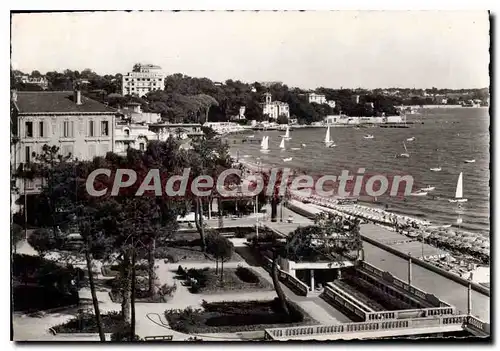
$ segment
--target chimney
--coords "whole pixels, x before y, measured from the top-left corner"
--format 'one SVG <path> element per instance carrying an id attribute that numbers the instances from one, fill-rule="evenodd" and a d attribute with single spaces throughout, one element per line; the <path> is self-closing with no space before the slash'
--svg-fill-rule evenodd
<path id="1" fill-rule="evenodd" d="M 82 104 L 81 97 L 81 91 L 78 87 L 76 90 L 75 88 L 74 95 L 74 101 L 77 105 L 81 105 Z"/>
<path id="2" fill-rule="evenodd" d="M 11 93 L 11 101 L 13 102 L 17 102 L 17 92 L 16 90 L 12 90 Z"/>

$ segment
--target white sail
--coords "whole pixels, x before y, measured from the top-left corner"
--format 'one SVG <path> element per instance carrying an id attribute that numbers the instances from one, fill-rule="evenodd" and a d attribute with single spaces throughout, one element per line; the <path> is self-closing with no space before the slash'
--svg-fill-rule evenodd
<path id="1" fill-rule="evenodd" d="M 261 149 L 264 150 L 268 150 L 269 148 L 269 138 L 268 136 L 264 136 L 264 137 L 261 144 Z"/>
<path id="2" fill-rule="evenodd" d="M 325 137 L 325 143 L 330 143 L 330 126 L 328 126 L 327 131 Z"/>
<path id="3" fill-rule="evenodd" d="M 463 222 L 462 218 L 460 217 L 458 217 L 456 223 L 458 224 L 462 224 Z"/>
<path id="4" fill-rule="evenodd" d="M 280 149 L 284 150 L 285 148 L 285 140 L 283 137 L 279 146 Z"/>
<path id="5" fill-rule="evenodd" d="M 290 136 L 290 132 L 288 124 L 286 128 L 285 138 L 289 138 Z"/>
<path id="6" fill-rule="evenodd" d="M 463 172 L 461 172 L 458 179 L 457 184 L 455 198 L 457 199 L 461 199 L 463 196 Z"/>

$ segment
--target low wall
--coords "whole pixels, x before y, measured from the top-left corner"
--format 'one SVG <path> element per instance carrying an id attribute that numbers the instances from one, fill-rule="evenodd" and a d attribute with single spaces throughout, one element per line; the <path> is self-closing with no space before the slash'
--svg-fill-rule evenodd
<path id="1" fill-rule="evenodd" d="M 100 341 L 100 338 L 98 333 L 55 333 L 53 337 L 54 342 L 55 341 Z M 105 333 L 105 337 L 106 341 L 111 341 L 111 333 Z"/>
<path id="2" fill-rule="evenodd" d="M 430 270 L 436 273 L 446 277 L 464 286 L 468 286 L 469 281 L 461 277 L 440 268 L 418 258 L 412 256 L 412 262 L 420 266 Z M 408 254 L 389 246 L 365 236 L 361 235 L 362 239 L 380 248 L 396 255 L 407 260 L 411 257 Z M 490 295 L 490 290 L 485 287 L 481 285 L 476 283 L 471 283 L 472 289 L 489 297 Z"/>
<path id="3" fill-rule="evenodd" d="M 331 335 L 332 339 L 336 339 L 341 338 L 341 334 L 361 332 L 372 332 L 395 329 L 415 329 L 437 327 L 444 327 L 454 325 L 461 329 L 464 322 L 466 322 L 468 317 L 464 314 L 459 316 L 435 317 L 409 319 L 403 320 L 381 321 L 354 323 L 349 323 L 327 326 L 323 325 L 308 327 L 297 327 L 281 328 L 265 329 L 266 339 L 271 340 L 277 340 L 298 339 L 302 336 L 327 336 Z"/>
<path id="4" fill-rule="evenodd" d="M 325 287 L 322 297 L 329 303 L 337 307 L 339 305 L 359 317 L 365 322 L 370 312 L 373 312 L 373 310 L 346 293 L 335 287 L 332 283 L 328 283 Z"/>
<path id="5" fill-rule="evenodd" d="M 301 296 L 307 296 L 309 289 L 309 287 L 301 281 L 288 273 L 278 268 L 278 274 L 279 280 L 283 283 L 289 288 L 296 293 Z M 263 258 L 267 261 L 263 268 L 267 271 L 271 273 L 272 265 L 272 260 L 266 257 Z"/>

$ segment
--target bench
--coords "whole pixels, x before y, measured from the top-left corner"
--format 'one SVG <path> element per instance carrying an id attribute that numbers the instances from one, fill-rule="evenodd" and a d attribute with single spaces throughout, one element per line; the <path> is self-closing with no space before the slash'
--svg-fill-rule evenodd
<path id="1" fill-rule="evenodd" d="M 143 339 L 146 341 L 172 341 L 173 339 L 173 335 L 165 335 L 163 336 L 148 336 Z"/>

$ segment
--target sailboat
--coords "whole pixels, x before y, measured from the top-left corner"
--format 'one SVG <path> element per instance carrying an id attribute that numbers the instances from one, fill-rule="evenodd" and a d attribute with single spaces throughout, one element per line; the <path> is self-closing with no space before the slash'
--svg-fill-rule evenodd
<path id="1" fill-rule="evenodd" d="M 325 140 L 324 140 L 326 148 L 327 147 L 331 147 L 332 145 L 335 146 L 333 141 L 331 141 L 330 132 L 330 126 L 328 126 L 327 131 L 325 136 Z"/>
<path id="2" fill-rule="evenodd" d="M 304 149 L 306 146 L 306 144 L 302 143 L 301 145 Z"/>
<path id="3" fill-rule="evenodd" d="M 464 163 L 475 163 L 476 160 L 472 158 L 470 159 L 468 159 L 464 160 Z M 471 154 L 475 153 L 474 152 L 472 145 L 472 142 L 471 144 Z"/>
<path id="4" fill-rule="evenodd" d="M 285 151 L 285 138 L 282 138 L 281 142 L 279 146 L 279 147 L 281 151 Z"/>
<path id="5" fill-rule="evenodd" d="M 404 141 L 403 140 L 404 150 L 405 148 L 405 153 L 398 154 L 400 155 L 397 157 L 408 158 L 410 157 L 410 154 L 409 154 Z"/>
<path id="6" fill-rule="evenodd" d="M 288 157 L 290 158 L 284 158 L 283 160 L 284 162 L 288 162 L 292 160 L 292 157 Z"/>
<path id="7" fill-rule="evenodd" d="M 410 194 L 413 196 L 425 196 L 429 193 L 425 191 L 423 191 L 422 189 L 418 191 Z"/>
<path id="8" fill-rule="evenodd" d="M 366 139 L 372 139 L 375 137 L 373 135 L 369 134 L 368 134 L 363 137 Z"/>
<path id="9" fill-rule="evenodd" d="M 461 172 L 458 179 L 457 184 L 455 198 L 453 199 L 449 199 L 449 202 L 456 203 L 460 203 L 467 202 L 467 198 L 463 198 L 463 172 Z"/>
<path id="10" fill-rule="evenodd" d="M 421 188 L 420 190 L 425 192 L 426 190 L 427 192 L 435 190 L 435 187 L 431 186 L 426 186 L 428 187 Z"/>
<path id="11" fill-rule="evenodd" d="M 286 131 L 284 136 L 281 137 L 285 139 L 285 140 L 289 140 L 291 139 L 290 134 L 290 130 L 288 124 L 286 127 Z"/>
<path id="12" fill-rule="evenodd" d="M 440 172 L 442 169 L 440 165 L 439 166 L 440 162 L 440 156 L 438 153 L 438 167 L 436 167 L 430 168 L 431 171 L 436 172 Z M 435 150 L 438 151 L 438 149 Z"/>
<path id="13" fill-rule="evenodd" d="M 414 141 L 415 139 L 415 137 L 410 137 L 412 138 L 408 138 L 405 140 L 410 141 Z"/>
<path id="14" fill-rule="evenodd" d="M 266 153 L 270 151 L 269 148 L 269 138 L 268 136 L 264 136 L 261 143 L 261 152 Z"/>
<path id="15" fill-rule="evenodd" d="M 302 149 L 297 147 L 292 147 L 291 150 L 296 151 Z"/>

